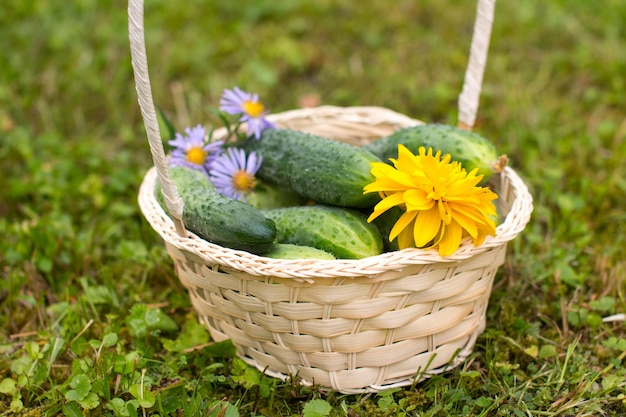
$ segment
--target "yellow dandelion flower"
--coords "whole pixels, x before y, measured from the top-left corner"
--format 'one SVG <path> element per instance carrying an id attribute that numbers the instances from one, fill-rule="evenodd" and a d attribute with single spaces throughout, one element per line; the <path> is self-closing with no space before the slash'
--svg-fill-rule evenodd
<path id="1" fill-rule="evenodd" d="M 363 188 L 365 193 L 378 192 L 382 199 L 375 207 L 368 219 L 369 223 L 393 206 L 400 206 L 404 211 L 392 229 L 389 236 L 390 242 L 397 238 L 400 249 L 411 247 L 430 248 L 438 246 L 440 256 L 447 256 L 457 251 L 464 236 L 470 236 L 476 246 L 482 244 L 486 236 L 495 236 L 496 226 L 494 219 L 496 212 L 493 200 L 497 199 L 497 195 L 487 187 L 477 186 L 482 178 L 477 169 L 468 173 L 458 162 L 452 161 L 449 153 L 442 158 L 440 150 L 433 156 L 433 148 L 420 147 L 416 156 L 404 146 L 398 145 L 398 159 L 391 159 L 393 166 L 380 162 L 372 163 L 372 173 L 376 180 Z"/>

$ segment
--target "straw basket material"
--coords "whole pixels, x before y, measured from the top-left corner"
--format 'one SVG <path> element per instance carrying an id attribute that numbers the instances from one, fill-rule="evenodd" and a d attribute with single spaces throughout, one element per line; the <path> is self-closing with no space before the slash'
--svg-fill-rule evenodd
<path id="1" fill-rule="evenodd" d="M 532 198 L 520 177 L 509 167 L 493 177 L 491 185 L 499 196 L 497 203 L 504 218 L 494 237 L 487 237 L 483 245 L 475 247 L 468 238 L 453 255 L 443 258 L 434 250 L 406 249 L 358 260 L 276 260 L 219 246 L 208 242 L 185 230 L 180 218 L 182 208 L 175 189 L 168 191 L 169 179 L 151 98 L 146 68 L 140 0 L 131 0 L 129 8 L 132 47 L 137 89 L 155 165 L 145 176 L 139 192 L 139 204 L 144 217 L 162 238 L 181 282 L 187 289 L 200 319 L 215 341 L 231 339 L 242 359 L 270 375 L 282 378 L 295 377 L 307 383 L 346 393 L 376 392 L 386 388 L 406 385 L 461 364 L 471 353 L 477 337 L 486 327 L 486 312 L 494 276 L 504 261 L 507 244 L 521 232 L 529 220 L 532 209 Z M 387 135 L 400 128 L 422 122 L 380 107 L 323 107 L 295 110 L 269 116 L 277 125 L 359 145 Z M 161 180 L 170 213 L 166 213 L 157 202 L 154 187 Z M 474 109 L 465 120 L 466 127 L 473 125 Z"/>

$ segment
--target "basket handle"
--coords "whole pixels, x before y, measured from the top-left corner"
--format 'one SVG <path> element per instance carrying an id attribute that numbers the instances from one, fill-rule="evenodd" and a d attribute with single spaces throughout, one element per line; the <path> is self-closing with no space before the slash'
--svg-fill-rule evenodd
<path id="1" fill-rule="evenodd" d="M 161 186 L 166 208 L 174 222 L 177 233 L 182 236 L 187 235 L 182 218 L 183 208 L 183 202 L 171 178 L 164 150 L 152 95 L 147 62 L 143 17 L 143 0 L 129 0 L 128 10 L 129 20 L 129 37 L 131 53 L 131 57 L 139 103 L 153 160 Z"/>
<path id="2" fill-rule="evenodd" d="M 186 232 L 182 218 L 183 208 L 183 202 L 170 176 L 162 141 L 152 95 L 146 55 L 143 10 L 143 0 L 129 0 L 128 8 L 129 22 L 129 37 L 131 53 L 131 57 L 139 103 L 153 160 L 162 189 L 166 208 L 173 220 L 178 234 L 186 237 Z M 470 55 L 463 86 L 458 102 L 459 110 L 459 127 L 469 130 L 474 126 L 491 33 L 495 4 L 495 0 L 478 0 L 477 11 L 470 50 Z"/>
<path id="3" fill-rule="evenodd" d="M 495 0 L 479 0 L 477 6 L 477 11 L 475 20 L 468 64 L 466 70 L 462 91 L 459 97 L 458 102 L 459 117 L 458 124 L 459 127 L 470 131 L 474 127 L 477 112 L 484 71 L 486 64 L 494 16 Z"/>

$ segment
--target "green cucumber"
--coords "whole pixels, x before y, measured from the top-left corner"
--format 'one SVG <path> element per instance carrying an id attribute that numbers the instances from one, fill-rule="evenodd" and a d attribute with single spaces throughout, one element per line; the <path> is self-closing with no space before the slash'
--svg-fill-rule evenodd
<path id="1" fill-rule="evenodd" d="M 266 217 L 257 209 L 248 204 L 225 196 L 217 192 L 206 175 L 199 171 L 183 167 L 171 167 L 169 173 L 184 203 L 182 218 L 186 228 L 200 237 L 208 241 L 228 248 L 247 251 L 256 254 L 263 254 L 272 249 L 276 242 L 276 228 L 274 222 Z M 159 201 L 164 208 L 163 198 L 159 185 L 156 190 Z"/>
<path id="2" fill-rule="evenodd" d="M 313 247 L 328 252 L 341 259 L 359 259 L 380 254 L 383 247 L 382 238 L 376 226 L 367 222 L 365 215 L 355 210 L 339 207 L 323 205 L 312 205 L 263 210 L 263 214 L 275 222 L 277 230 L 277 242 L 282 243 L 287 243 Z"/>
<path id="3" fill-rule="evenodd" d="M 367 144 L 363 148 L 371 152 L 387 163 L 390 158 L 398 158 L 398 145 L 402 144 L 415 154 L 420 147 L 433 148 L 434 153 L 441 149 L 442 157 L 450 153 L 452 161 L 457 161 L 469 172 L 478 167 L 478 174 L 483 176 L 482 182 L 486 182 L 495 172 L 500 172 L 506 164 L 506 155 L 498 156 L 494 145 L 479 134 L 450 125 L 436 124 L 425 124 L 400 129 L 388 136 Z"/>
<path id="4" fill-rule="evenodd" d="M 275 259 L 288 259 L 292 260 L 303 259 L 309 259 L 332 260 L 336 259 L 333 255 L 328 252 L 313 247 L 284 243 L 277 243 L 271 250 L 263 255 L 263 256 Z"/>
<path id="5" fill-rule="evenodd" d="M 371 162 L 381 162 L 377 157 L 362 148 L 314 135 L 288 129 L 266 129 L 259 140 L 249 140 L 241 146 L 249 153 L 253 151 L 263 158 L 263 162 L 257 174 L 258 178 L 279 184 L 321 204 L 358 208 L 373 207 L 381 198 L 375 193 L 363 194 L 363 187 L 375 180 L 371 172 Z"/>
<path id="6" fill-rule="evenodd" d="M 254 189 L 247 197 L 247 203 L 258 209 L 263 209 L 285 207 L 303 205 L 307 203 L 307 199 L 289 188 L 283 187 L 277 184 L 268 182 L 257 178 L 257 183 Z"/>

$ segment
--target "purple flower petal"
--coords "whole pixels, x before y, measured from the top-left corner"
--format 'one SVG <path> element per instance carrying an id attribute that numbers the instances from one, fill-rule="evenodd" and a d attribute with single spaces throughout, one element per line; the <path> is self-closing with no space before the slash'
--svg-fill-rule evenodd
<path id="1" fill-rule="evenodd" d="M 243 149 L 235 148 L 230 148 L 214 160 L 209 173 L 211 180 L 217 191 L 226 196 L 244 201 L 247 199 L 247 195 L 253 189 L 240 189 L 234 180 L 234 175 L 248 175 L 251 184 L 253 184 L 255 175 L 261 165 L 262 159 L 253 151 L 248 157 Z"/>
<path id="2" fill-rule="evenodd" d="M 245 104 L 258 103 L 261 111 L 263 108 L 258 99 L 258 93 L 250 94 L 236 87 L 231 90 L 225 89 L 220 99 L 220 110 L 230 114 L 241 114 L 239 121 L 243 123 L 247 123 L 247 135 L 256 137 L 254 138 L 259 140 L 262 130 L 275 127 L 276 126 L 265 118 L 267 112 L 257 113 L 251 114 L 245 110 L 250 107 Z"/>
<path id="3" fill-rule="evenodd" d="M 206 142 L 206 133 L 204 127 L 198 125 L 192 128 L 189 127 L 185 129 L 185 135 L 176 132 L 175 139 L 168 142 L 174 148 L 171 153 L 170 160 L 170 164 L 174 166 L 184 166 L 200 170 L 206 173 L 214 159 L 221 153 L 223 141 L 210 142 Z M 190 161 L 189 152 L 194 151 L 194 156 L 198 157 L 198 150 L 202 150 L 204 154 L 202 163 L 195 163 Z"/>
<path id="4" fill-rule="evenodd" d="M 236 114 L 244 112 L 242 105 L 246 100 L 252 100 L 252 96 L 248 93 L 241 90 L 237 87 L 233 87 L 235 88 L 232 90 L 225 89 L 220 100 L 220 109 L 225 112 L 231 114 Z"/>

